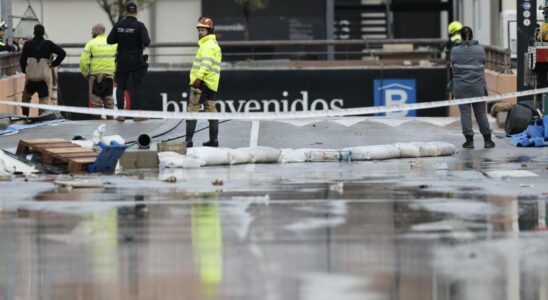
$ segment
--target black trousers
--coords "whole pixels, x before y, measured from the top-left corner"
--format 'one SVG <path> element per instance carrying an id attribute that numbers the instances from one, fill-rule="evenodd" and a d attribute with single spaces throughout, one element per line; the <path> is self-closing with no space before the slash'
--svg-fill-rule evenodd
<path id="1" fill-rule="evenodd" d="M 141 68 L 141 69 L 129 71 L 116 71 L 115 79 L 117 86 L 116 94 L 117 106 L 118 109 L 124 109 L 124 93 L 127 89 L 130 95 L 131 99 L 131 109 L 144 109 L 142 101 L 143 95 L 143 87 L 144 77 L 146 73 L 146 68 Z M 133 89 L 129 90 L 128 89 L 128 83 L 131 76 L 132 88 Z"/>

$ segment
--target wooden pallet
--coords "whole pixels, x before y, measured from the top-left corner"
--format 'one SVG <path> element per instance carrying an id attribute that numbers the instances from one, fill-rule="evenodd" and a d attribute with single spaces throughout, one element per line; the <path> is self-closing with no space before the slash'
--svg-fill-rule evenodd
<path id="1" fill-rule="evenodd" d="M 83 148 L 80 146 L 64 139 L 54 138 L 49 139 L 21 140 L 18 145 L 16 154 L 22 156 L 33 154 L 38 162 L 48 165 L 66 166 L 69 173 L 81 173 L 86 171 L 86 166 L 94 162 L 99 154 L 96 150 L 92 149 Z"/>

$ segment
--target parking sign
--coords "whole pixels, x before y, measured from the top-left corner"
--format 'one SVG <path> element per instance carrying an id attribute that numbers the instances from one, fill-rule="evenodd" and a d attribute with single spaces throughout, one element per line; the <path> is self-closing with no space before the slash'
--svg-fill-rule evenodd
<path id="1" fill-rule="evenodd" d="M 416 80 L 412 79 L 385 79 L 381 80 L 374 80 L 374 102 L 375 106 L 380 106 L 391 107 L 396 105 L 411 104 L 416 103 Z M 412 110 L 410 111 L 404 111 L 392 112 L 384 114 L 377 114 L 380 115 L 385 115 L 389 117 L 397 117 L 416 116 L 416 110 Z"/>

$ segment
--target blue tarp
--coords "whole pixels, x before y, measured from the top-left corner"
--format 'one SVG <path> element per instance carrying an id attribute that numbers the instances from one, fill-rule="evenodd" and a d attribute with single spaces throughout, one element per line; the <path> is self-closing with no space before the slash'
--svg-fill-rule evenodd
<path id="1" fill-rule="evenodd" d="M 58 120 L 52 120 L 38 123 L 28 124 L 16 124 L 8 126 L 5 130 L 0 130 L 0 136 L 5 135 L 14 134 L 20 131 L 21 131 L 34 128 L 42 127 L 50 125 L 59 123 L 64 121 L 66 120 L 60 119 Z"/>
<path id="2" fill-rule="evenodd" d="M 528 126 L 527 130 L 519 134 L 513 135 L 510 144 L 519 147 L 543 147 L 548 146 L 548 116 L 544 116 L 544 117 L 536 120 L 533 124 Z"/>

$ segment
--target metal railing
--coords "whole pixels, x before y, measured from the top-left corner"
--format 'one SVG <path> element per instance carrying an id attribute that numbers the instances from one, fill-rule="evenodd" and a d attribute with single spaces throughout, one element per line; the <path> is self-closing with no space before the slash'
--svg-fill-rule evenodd
<path id="1" fill-rule="evenodd" d="M 223 49 L 223 54 L 227 61 L 238 62 L 238 61 L 284 59 L 295 60 L 363 60 L 367 58 L 374 59 L 395 59 L 405 60 L 410 57 L 419 57 L 419 59 L 440 59 L 446 40 L 440 39 L 371 39 L 369 40 L 311 40 L 289 41 L 221 41 L 220 44 Z M 498 72 L 508 74 L 512 73 L 511 49 L 486 45 L 485 47 L 487 57 L 486 68 Z M 161 57 L 188 57 L 190 62 L 194 55 L 193 51 L 182 51 L 175 53 L 154 53 L 156 49 L 190 49 L 198 47 L 195 42 L 179 42 L 177 43 L 153 43 L 149 46 L 152 56 Z M 19 61 L 20 53 L 0 53 L 0 72 L 1 76 L 14 74 L 20 70 Z M 85 44 L 77 43 L 66 43 L 59 46 L 68 49 L 73 49 L 69 56 L 78 57 Z M 391 48 L 386 45 L 408 45 L 400 50 L 397 46 Z"/>
<path id="2" fill-rule="evenodd" d="M 497 46 L 484 45 L 486 53 L 486 68 L 500 73 L 508 74 L 512 74 L 512 62 L 511 55 L 512 53 L 510 49 Z"/>
<path id="3" fill-rule="evenodd" d="M 20 71 L 20 65 L 19 60 L 21 53 L 19 52 L 17 53 L 0 53 L 0 77 L 13 75 L 17 72 Z"/>

